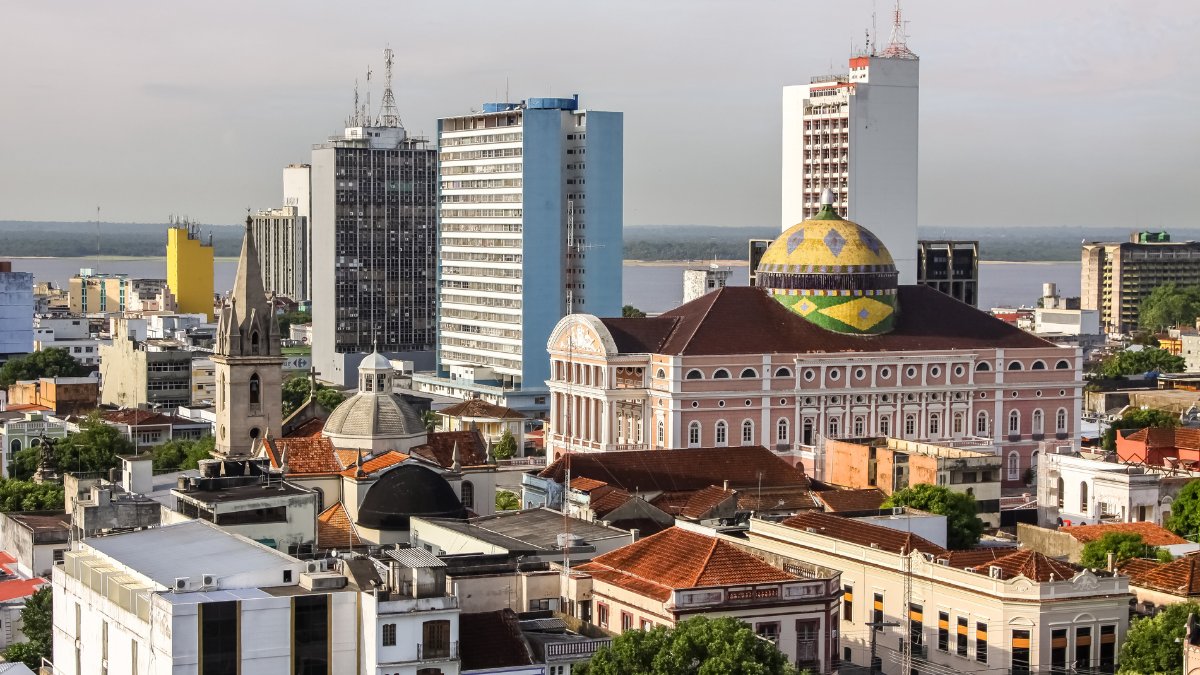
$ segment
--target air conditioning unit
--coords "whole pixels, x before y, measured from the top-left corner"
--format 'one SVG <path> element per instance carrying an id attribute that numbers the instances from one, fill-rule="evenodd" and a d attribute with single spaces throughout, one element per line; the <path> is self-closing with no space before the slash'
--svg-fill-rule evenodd
<path id="1" fill-rule="evenodd" d="M 989 566 L 988 570 L 990 578 L 997 579 L 1001 579 L 1003 576 L 1003 569 L 998 566 Z"/>
<path id="2" fill-rule="evenodd" d="M 186 591 L 191 578 L 185 577 L 180 577 L 174 580 L 173 589 L 175 592 Z"/>
<path id="3" fill-rule="evenodd" d="M 202 577 L 202 586 L 206 588 L 211 588 L 217 586 L 217 579 L 216 575 L 210 574 L 203 574 Z"/>
<path id="4" fill-rule="evenodd" d="M 905 511 L 905 507 L 892 507 L 892 515 L 904 515 Z"/>
<path id="5" fill-rule="evenodd" d="M 323 565 L 318 561 L 310 561 L 306 563 L 306 572 L 311 573 L 322 571 Z"/>

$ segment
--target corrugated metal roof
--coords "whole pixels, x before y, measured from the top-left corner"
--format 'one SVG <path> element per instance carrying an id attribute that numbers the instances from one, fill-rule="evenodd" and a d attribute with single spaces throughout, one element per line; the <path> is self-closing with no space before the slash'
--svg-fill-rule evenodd
<path id="1" fill-rule="evenodd" d="M 419 548 L 404 548 L 400 549 L 390 549 L 386 551 L 387 556 L 395 560 L 400 564 L 409 568 L 422 568 L 447 567 L 446 563 L 431 553 Z"/>

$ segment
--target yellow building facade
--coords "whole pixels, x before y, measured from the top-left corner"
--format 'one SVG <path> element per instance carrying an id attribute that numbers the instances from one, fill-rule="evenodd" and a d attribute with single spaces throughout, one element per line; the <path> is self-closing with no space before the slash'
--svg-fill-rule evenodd
<path id="1" fill-rule="evenodd" d="M 198 227 L 186 224 L 168 228 L 167 257 L 167 284 L 176 299 L 178 313 L 204 314 L 209 322 L 214 320 L 214 250 L 211 243 L 206 244 L 201 241 Z"/>

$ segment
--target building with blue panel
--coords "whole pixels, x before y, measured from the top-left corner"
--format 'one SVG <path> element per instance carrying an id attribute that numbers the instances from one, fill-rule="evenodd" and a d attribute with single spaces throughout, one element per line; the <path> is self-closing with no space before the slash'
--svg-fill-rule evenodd
<path id="1" fill-rule="evenodd" d="M 533 98 L 517 103 L 486 103 L 482 112 L 439 119 L 439 231 L 437 372 L 414 376 L 414 386 L 423 391 L 466 398 L 479 397 L 542 418 L 548 410 L 546 380 L 550 377 L 546 343 L 553 328 L 564 315 L 577 311 L 612 316 L 621 308 L 623 173 L 623 113 L 580 110 L 577 98 Z"/>

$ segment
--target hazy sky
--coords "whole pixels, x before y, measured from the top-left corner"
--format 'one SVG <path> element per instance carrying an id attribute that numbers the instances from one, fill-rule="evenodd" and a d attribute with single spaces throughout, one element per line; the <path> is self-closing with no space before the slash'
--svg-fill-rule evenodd
<path id="1" fill-rule="evenodd" d="M 180 213 L 206 223 L 239 223 L 247 207 L 267 208 L 281 203 L 281 166 L 309 161 L 311 145 L 338 132 L 351 107 L 354 80 L 374 69 L 373 106 L 381 99 L 382 48 L 389 43 L 397 55 L 394 88 L 405 125 L 413 133 L 433 134 L 436 117 L 466 113 L 510 90 L 512 99 L 579 93 L 584 107 L 625 112 L 625 223 L 638 224 L 779 225 L 781 87 L 844 68 L 852 43 L 860 47 L 873 10 L 886 39 L 890 1 L 610 0 L 583 2 L 558 0 L 329 2 L 325 0 L 166 2 L 13 2 L 0 13 L 0 123 L 0 219 L 90 220 L 100 204 L 104 221 L 158 221 Z M 921 58 L 920 223 L 929 226 L 1093 225 L 1098 226 L 1193 226 L 1200 207 L 1200 3 L 1189 1 L 1010 0 L 1001 2 L 907 0 L 909 45 Z"/>

